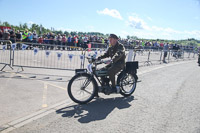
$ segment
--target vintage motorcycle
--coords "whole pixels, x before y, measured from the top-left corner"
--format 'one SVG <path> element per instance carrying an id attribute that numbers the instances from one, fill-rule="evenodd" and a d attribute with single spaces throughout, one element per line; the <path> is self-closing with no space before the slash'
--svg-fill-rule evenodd
<path id="1" fill-rule="evenodd" d="M 97 69 L 97 65 L 104 64 L 102 63 L 106 64 L 106 61 L 101 60 L 97 60 L 95 56 L 90 56 L 92 57 L 87 57 L 89 63 L 87 67 L 87 69 L 77 69 L 75 70 L 75 74 L 69 82 L 68 85 L 68 93 L 70 98 L 75 102 L 80 104 L 84 104 L 89 102 L 95 97 L 99 97 L 98 93 L 103 93 L 107 95 L 111 94 L 107 91 L 110 89 L 109 79 L 108 77 L 107 70 L 103 69 Z M 136 84 L 138 80 L 137 72 L 138 66 L 138 62 L 136 61 L 132 61 L 134 62 L 126 62 L 126 66 L 124 68 L 117 76 L 117 88 L 120 94 L 124 96 L 129 96 L 134 92 L 136 88 Z M 97 82 L 98 80 L 99 84 Z"/>

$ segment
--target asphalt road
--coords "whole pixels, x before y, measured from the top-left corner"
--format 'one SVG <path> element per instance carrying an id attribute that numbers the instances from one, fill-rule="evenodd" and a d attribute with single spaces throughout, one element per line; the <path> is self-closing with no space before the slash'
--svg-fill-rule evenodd
<path id="1" fill-rule="evenodd" d="M 79 132 L 83 133 L 92 132 L 90 133 L 96 132 L 109 133 L 113 132 L 156 133 L 200 133 L 200 81 L 199 83 L 200 75 L 200 68 L 195 61 L 186 61 L 182 62 L 178 62 L 142 68 L 138 70 L 139 78 L 142 82 L 137 84 L 136 92 L 132 96 L 125 98 L 118 94 L 114 94 L 109 96 L 101 95 L 101 99 L 95 99 L 91 102 L 85 105 L 78 105 L 70 101 L 66 94 L 57 96 L 65 91 L 63 91 L 56 89 L 57 98 L 53 93 L 48 95 L 52 97 L 47 100 L 51 99 L 48 104 L 50 108 L 31 116 L 24 118 L 29 114 L 21 114 L 21 119 L 20 118 L 7 124 L 8 128 L 2 127 L 6 129 L 1 133 L 10 131 L 12 133 L 32 133 L 39 132 L 43 133 L 56 132 Z M 25 107 L 15 108 L 12 113 L 18 112 L 18 117 L 22 112 L 30 111 L 28 110 L 32 109 L 32 115 L 39 110 L 38 106 L 44 105 L 44 96 L 46 87 L 43 82 L 41 87 L 38 86 L 41 84 L 35 85 L 36 92 L 41 91 L 37 88 L 42 88 L 42 94 L 33 93 L 38 96 L 35 100 L 40 101 L 40 104 L 29 108 L 26 102 Z M 59 88 L 61 85 L 55 81 L 52 81 L 55 88 Z M 67 81 L 70 77 L 62 77 Z M 66 98 L 65 102 L 58 102 L 64 100 L 64 96 Z M 26 109 L 20 112 L 19 111 L 20 109 Z M 51 81 L 45 81 L 47 84 Z M 3 103 L 2 106 L 7 107 Z M 32 82 L 38 81 L 37 79 Z M 5 73 L 4 76 L 8 76 Z M 31 94 L 27 96 L 31 97 Z M 34 101 L 28 101 L 30 103 Z M 48 108 L 47 106 L 42 108 Z M 5 123 L 5 119 L 2 123 Z M 18 104 L 22 106 L 19 102 Z"/>

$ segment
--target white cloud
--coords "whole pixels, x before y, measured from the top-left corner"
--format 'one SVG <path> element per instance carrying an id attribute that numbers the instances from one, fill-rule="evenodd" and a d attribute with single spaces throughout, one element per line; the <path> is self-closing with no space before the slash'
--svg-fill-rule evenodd
<path id="1" fill-rule="evenodd" d="M 149 28 L 145 22 L 141 19 L 137 17 L 129 16 L 128 21 L 129 26 L 133 27 L 137 29 L 144 29 L 149 30 Z"/>
<path id="2" fill-rule="evenodd" d="M 95 30 L 94 26 L 89 25 L 91 26 L 86 26 L 86 30 L 91 32 L 94 31 L 95 31 Z"/>
<path id="3" fill-rule="evenodd" d="M 115 10 L 117 9 L 113 9 L 109 10 L 108 8 L 105 8 L 105 9 L 101 11 L 97 11 L 98 14 L 102 14 L 111 16 L 118 19 L 123 20 L 123 19 L 120 14 L 119 11 Z"/>
<path id="4" fill-rule="evenodd" d="M 30 25 L 35 24 L 33 21 L 30 21 L 26 24 Z"/>
<path id="5" fill-rule="evenodd" d="M 125 23 L 129 26 L 135 28 L 135 31 L 131 33 L 131 37 L 133 35 L 138 37 L 141 38 L 158 39 L 175 39 L 173 40 L 182 39 L 193 38 L 200 39 L 200 31 L 195 30 L 191 31 L 182 31 L 176 30 L 172 28 L 169 27 L 165 28 L 166 27 L 151 26 L 147 25 L 147 23 L 142 19 L 135 15 L 136 16 L 130 16 L 128 17 L 128 21 Z"/>
<path id="6" fill-rule="evenodd" d="M 66 28 L 60 27 L 61 28 L 57 28 L 55 29 L 59 31 L 60 30 L 64 32 L 65 31 L 71 32 L 72 31 L 77 31 L 75 30 Z"/>
<path id="7" fill-rule="evenodd" d="M 148 20 L 153 21 L 151 17 L 147 17 Z"/>
<path id="8" fill-rule="evenodd" d="M 29 21 L 27 24 L 29 29 L 30 27 L 31 29 L 32 24 L 36 24 L 32 21 Z"/>
<path id="9" fill-rule="evenodd" d="M 178 34 L 182 32 L 175 30 L 171 28 L 166 28 L 165 27 L 164 32 L 171 33 L 177 33 Z"/>
<path id="10" fill-rule="evenodd" d="M 151 30 L 156 31 L 163 31 L 164 29 L 165 28 L 154 26 L 153 27 L 152 25 Z"/>
<path id="11" fill-rule="evenodd" d="M 126 38 L 129 34 L 130 36 L 130 33 L 126 31 L 121 31 L 121 34 L 120 34 L 122 38 Z"/>

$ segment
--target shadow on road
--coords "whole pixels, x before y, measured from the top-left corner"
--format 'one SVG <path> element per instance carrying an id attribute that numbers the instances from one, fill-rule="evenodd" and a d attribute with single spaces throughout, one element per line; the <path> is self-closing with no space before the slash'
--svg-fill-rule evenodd
<path id="1" fill-rule="evenodd" d="M 122 109 L 129 108 L 131 105 L 128 103 L 134 100 L 134 97 L 132 96 L 128 97 L 122 97 L 103 99 L 97 99 L 87 104 L 81 105 L 74 105 L 62 108 L 56 111 L 57 114 L 62 114 L 62 117 L 73 117 L 77 119 L 81 123 L 88 123 L 93 121 L 102 120 L 106 118 L 115 108 Z"/>

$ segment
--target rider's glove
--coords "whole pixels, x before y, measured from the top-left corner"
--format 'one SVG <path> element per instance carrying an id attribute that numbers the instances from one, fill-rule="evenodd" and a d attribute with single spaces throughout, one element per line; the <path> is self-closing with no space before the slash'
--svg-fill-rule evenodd
<path id="1" fill-rule="evenodd" d="M 108 60 L 104 62 L 107 64 L 111 64 L 112 62 L 112 60 Z"/>

